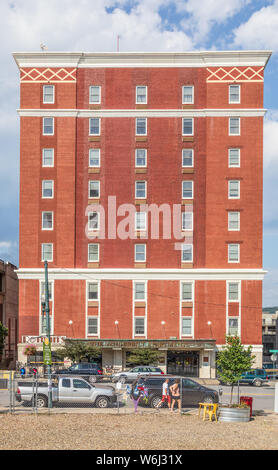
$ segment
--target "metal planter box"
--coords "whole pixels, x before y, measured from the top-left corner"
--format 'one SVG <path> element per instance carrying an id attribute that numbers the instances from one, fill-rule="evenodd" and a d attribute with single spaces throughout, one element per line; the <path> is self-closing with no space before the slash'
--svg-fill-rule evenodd
<path id="1" fill-rule="evenodd" d="M 250 408 L 235 408 L 223 407 L 219 407 L 218 410 L 218 421 L 225 422 L 249 422 L 250 420 Z"/>

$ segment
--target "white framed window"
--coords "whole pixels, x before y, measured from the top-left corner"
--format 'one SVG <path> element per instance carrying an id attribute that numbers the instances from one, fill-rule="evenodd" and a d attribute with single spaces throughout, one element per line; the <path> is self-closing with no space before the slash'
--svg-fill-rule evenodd
<path id="1" fill-rule="evenodd" d="M 192 168 L 194 165 L 194 154 L 193 149 L 182 149 L 182 167 L 188 167 Z"/>
<path id="2" fill-rule="evenodd" d="M 147 228 L 147 223 L 146 212 L 136 212 L 135 215 L 135 229 L 139 231 L 146 230 Z"/>
<path id="3" fill-rule="evenodd" d="M 98 199 L 100 196 L 100 181 L 98 180 L 94 181 L 89 181 L 89 185 L 88 192 L 89 190 L 89 195 L 88 195 L 90 199 Z"/>
<path id="4" fill-rule="evenodd" d="M 136 86 L 136 104 L 147 104 L 147 86 Z"/>
<path id="5" fill-rule="evenodd" d="M 240 166 L 240 149 L 238 148 L 230 148 L 228 151 L 228 165 L 230 168 L 234 167 L 239 168 Z"/>
<path id="6" fill-rule="evenodd" d="M 239 301 L 240 290 L 240 286 L 239 282 L 229 282 L 228 285 L 228 301 L 240 302 Z"/>
<path id="7" fill-rule="evenodd" d="M 182 123 L 182 135 L 187 136 L 193 136 L 194 133 L 193 118 L 183 118 Z"/>
<path id="8" fill-rule="evenodd" d="M 182 317 L 182 336 L 192 336 L 192 317 Z"/>
<path id="9" fill-rule="evenodd" d="M 146 283 L 144 282 L 134 282 L 134 300 L 137 301 L 145 301 L 146 299 Z"/>
<path id="10" fill-rule="evenodd" d="M 44 243 L 41 245 L 42 251 L 42 261 L 47 261 L 52 262 L 53 260 L 53 244 L 51 243 Z"/>
<path id="11" fill-rule="evenodd" d="M 99 168 L 100 166 L 100 149 L 90 148 L 89 151 L 89 167 L 95 167 Z"/>
<path id="12" fill-rule="evenodd" d="M 54 165 L 54 149 L 52 148 L 44 148 L 42 151 L 42 166 L 45 167 L 53 167 Z"/>
<path id="13" fill-rule="evenodd" d="M 88 336 L 98 336 L 98 317 L 88 316 L 87 319 L 87 332 Z"/>
<path id="14" fill-rule="evenodd" d="M 237 317 L 229 317 L 228 322 L 228 335 L 231 336 L 239 336 L 239 318 Z"/>
<path id="15" fill-rule="evenodd" d="M 134 335 L 137 336 L 145 336 L 145 317 L 134 317 Z"/>
<path id="16" fill-rule="evenodd" d="M 46 314 L 41 314 L 40 330 L 41 334 L 42 335 L 46 335 L 48 334 L 47 323 L 47 319 Z M 49 324 L 50 334 L 53 334 L 53 324 L 52 315 L 49 315 Z"/>
<path id="17" fill-rule="evenodd" d="M 99 212 L 95 212 L 90 212 L 88 215 L 88 229 L 91 230 L 99 230 Z"/>
<path id="18" fill-rule="evenodd" d="M 101 102 L 101 87 L 99 86 L 90 86 L 89 89 L 89 104 L 100 104 Z"/>
<path id="19" fill-rule="evenodd" d="M 229 120 L 229 134 L 230 136 L 235 135 L 240 135 L 240 118 L 238 117 L 230 117 Z"/>
<path id="20" fill-rule="evenodd" d="M 136 118 L 136 135 L 140 136 L 143 135 L 147 135 L 147 118 Z"/>
<path id="21" fill-rule="evenodd" d="M 54 181 L 52 180 L 43 180 L 42 183 L 42 198 L 46 198 L 51 199 L 54 197 Z"/>
<path id="22" fill-rule="evenodd" d="M 44 117 L 43 120 L 43 135 L 54 135 L 54 118 L 52 117 Z"/>
<path id="23" fill-rule="evenodd" d="M 54 93 L 55 89 L 54 85 L 44 85 L 43 88 L 43 103 L 53 104 L 55 101 L 55 97 Z"/>
<path id="24" fill-rule="evenodd" d="M 42 230 L 53 230 L 53 212 L 43 211 L 42 214 Z"/>
<path id="25" fill-rule="evenodd" d="M 187 262 L 192 263 L 193 261 L 193 245 L 191 244 L 182 244 L 182 248 L 181 252 L 182 256 L 182 262 Z"/>
<path id="26" fill-rule="evenodd" d="M 53 287 L 53 281 L 51 282 L 52 281 L 48 282 L 48 291 L 49 301 L 52 301 L 53 299 L 52 294 L 53 290 L 52 285 Z M 41 281 L 41 286 L 40 290 L 41 296 L 41 301 L 45 301 L 45 281 Z"/>
<path id="27" fill-rule="evenodd" d="M 88 292 L 87 290 L 88 297 L 88 301 L 92 301 L 99 300 L 99 283 L 95 282 L 89 282 L 87 285 Z"/>
<path id="28" fill-rule="evenodd" d="M 135 167 L 146 167 L 147 165 L 147 149 L 136 149 L 135 152 Z"/>
<path id="29" fill-rule="evenodd" d="M 89 135 L 92 136 L 99 136 L 100 134 L 100 118 L 90 118 L 89 121 Z"/>
<path id="30" fill-rule="evenodd" d="M 88 244 L 88 262 L 99 262 L 99 244 Z"/>
<path id="31" fill-rule="evenodd" d="M 181 291 L 182 301 L 188 301 L 192 302 L 193 300 L 193 286 L 192 282 L 182 282 L 181 287 Z"/>
<path id="32" fill-rule="evenodd" d="M 194 86 L 190 85 L 187 85 L 182 87 L 182 104 L 193 104 L 194 102 Z"/>
<path id="33" fill-rule="evenodd" d="M 146 245 L 144 244 L 135 244 L 135 262 L 145 262 L 146 260 Z"/>
<path id="34" fill-rule="evenodd" d="M 239 104 L 240 102 L 240 85 L 236 84 L 232 84 L 234 85 L 229 85 L 229 103 L 232 104 Z"/>
<path id="35" fill-rule="evenodd" d="M 228 244 L 228 262 L 231 263 L 238 263 L 240 260 L 240 245 L 238 244 Z"/>
<path id="36" fill-rule="evenodd" d="M 239 231 L 240 229 L 240 212 L 235 212 L 229 211 L 228 214 L 228 230 L 231 231 Z"/>
<path id="37" fill-rule="evenodd" d="M 146 199 L 147 195 L 147 182 L 145 181 L 136 181 L 135 184 L 135 198 L 138 199 Z"/>
<path id="38" fill-rule="evenodd" d="M 182 182 L 182 198 L 185 199 L 193 199 L 193 181 L 189 181 L 187 180 Z"/>
<path id="39" fill-rule="evenodd" d="M 182 212 L 182 230 L 185 231 L 193 231 L 193 212 Z"/>
<path id="40" fill-rule="evenodd" d="M 240 181 L 238 180 L 229 180 L 228 183 L 228 198 L 231 199 L 239 199 L 240 197 Z"/>

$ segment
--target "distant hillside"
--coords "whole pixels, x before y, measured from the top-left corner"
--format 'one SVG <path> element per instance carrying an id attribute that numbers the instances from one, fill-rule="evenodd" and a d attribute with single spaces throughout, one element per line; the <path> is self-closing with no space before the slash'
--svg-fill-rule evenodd
<path id="1" fill-rule="evenodd" d="M 278 310 L 278 306 L 273 306 L 275 307 L 265 307 L 263 308 L 263 312 L 270 312 L 268 313 L 273 314 Z"/>

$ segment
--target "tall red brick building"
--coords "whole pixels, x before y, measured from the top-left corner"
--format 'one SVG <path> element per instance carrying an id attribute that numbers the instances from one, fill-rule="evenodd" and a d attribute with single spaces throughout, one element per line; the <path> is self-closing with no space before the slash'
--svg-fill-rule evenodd
<path id="1" fill-rule="evenodd" d="M 270 56 L 266 51 L 159 53 L 15 53 L 14 57 L 20 71 L 20 82 L 21 162 L 20 175 L 19 352 L 28 341 L 37 342 L 39 352 L 44 326 L 40 301 L 44 290 L 44 260 L 48 261 L 51 292 L 51 321 L 53 350 L 63 337 L 87 339 L 102 347 L 102 365 L 127 366 L 129 350 L 135 347 L 158 347 L 161 352 L 161 365 L 170 372 L 206 377 L 215 375 L 215 354 L 224 345 L 226 334 L 238 334 L 245 345 L 252 345 L 259 366 L 262 359 L 262 240 L 263 104 L 264 69 Z"/>

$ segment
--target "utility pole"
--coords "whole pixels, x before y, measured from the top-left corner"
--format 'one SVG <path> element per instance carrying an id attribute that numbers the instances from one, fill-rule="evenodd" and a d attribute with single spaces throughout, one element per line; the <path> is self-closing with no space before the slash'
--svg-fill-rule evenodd
<path id="1" fill-rule="evenodd" d="M 45 340 L 44 345 L 44 349 L 46 353 L 45 355 L 47 367 L 48 383 L 48 407 L 52 409 L 52 389 L 51 366 L 52 362 L 51 355 L 51 344 L 50 331 L 49 300 L 49 296 L 48 273 L 48 265 L 47 261 L 44 262 L 45 270 L 45 304 L 46 324 L 47 340 Z"/>

